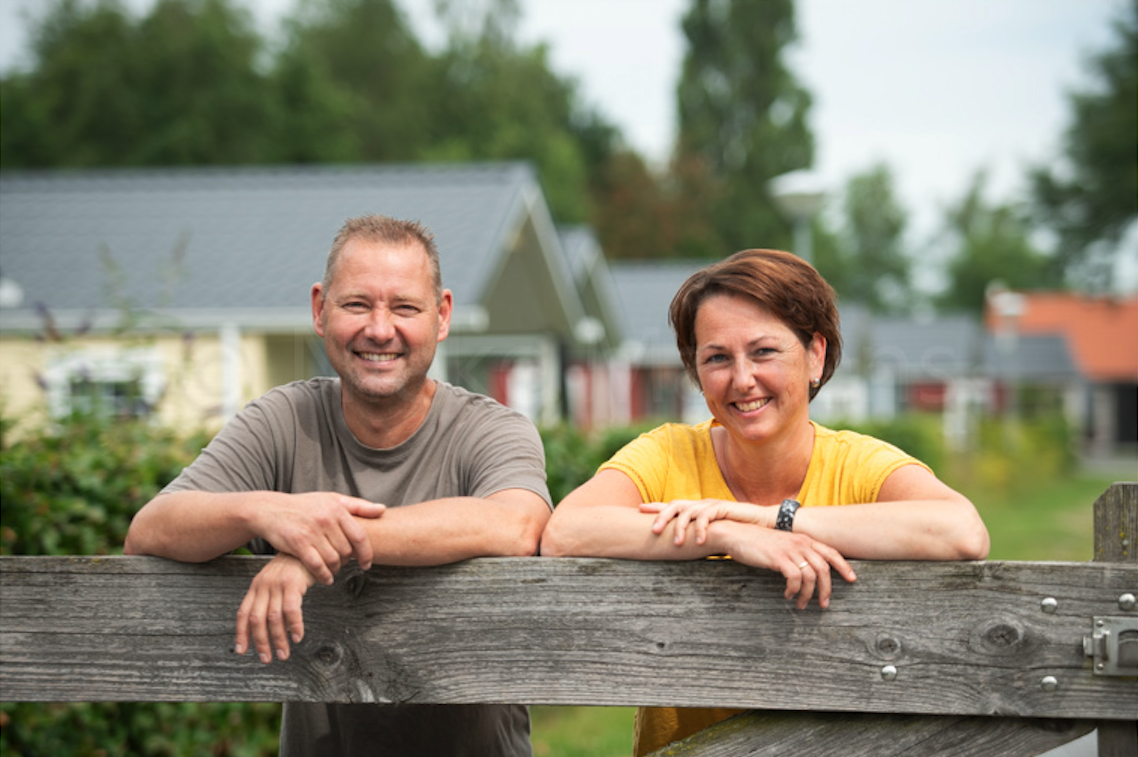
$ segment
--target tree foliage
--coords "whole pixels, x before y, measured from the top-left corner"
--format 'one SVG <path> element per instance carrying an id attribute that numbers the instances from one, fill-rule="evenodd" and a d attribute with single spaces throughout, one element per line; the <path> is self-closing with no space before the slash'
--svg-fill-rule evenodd
<path id="1" fill-rule="evenodd" d="M 895 196 L 893 173 L 885 164 L 878 164 L 850 178 L 846 184 L 842 204 L 842 225 L 837 238 L 836 274 L 829 279 L 845 300 L 862 303 L 877 312 L 905 312 L 912 304 L 911 260 L 904 247 L 904 235 L 908 214 Z"/>
<path id="2" fill-rule="evenodd" d="M 965 196 L 947 212 L 948 235 L 954 248 L 947 270 L 948 286 L 938 302 L 945 309 L 970 311 L 978 315 L 982 312 L 988 287 L 998 282 L 1011 289 L 1028 289 L 1047 288 L 1057 285 L 1050 259 L 1032 243 L 1030 220 L 1026 209 L 1010 204 L 990 204 L 984 195 L 986 176 L 982 172 L 977 174 Z"/>
<path id="3" fill-rule="evenodd" d="M 762 2 L 723 2 L 719 0 L 694 0 L 681 25 L 688 43 L 677 93 L 679 125 L 678 153 L 682 156 L 698 156 L 699 162 L 687 164 L 706 170 L 707 177 L 693 177 L 716 187 L 713 221 L 722 246 L 707 253 L 715 257 L 747 247 L 787 245 L 790 235 L 789 223 L 776 211 L 769 188 L 771 178 L 809 166 L 813 158 L 813 138 L 806 121 L 812 99 L 788 68 L 782 55 L 797 37 L 793 0 L 766 0 Z M 690 182 L 691 174 L 678 177 Z"/>
<path id="4" fill-rule="evenodd" d="M 1130 0 L 1114 25 L 1115 45 L 1091 58 L 1090 71 L 1095 81 L 1083 90 L 1069 94 L 1071 121 L 1063 139 L 1064 160 L 1055 168 L 1038 168 L 1034 173 L 1034 195 L 1038 217 L 1046 225 L 1058 231 L 1059 241 L 1055 264 L 1072 280 L 1103 290 L 1109 283 L 1116 245 L 1138 216 L 1138 25 L 1138 0 Z"/>
<path id="5" fill-rule="evenodd" d="M 563 222 L 585 222 L 590 214 L 589 187 L 608 159 L 620 133 L 580 99 L 575 82 L 552 71 L 544 46 L 517 47 L 508 19 L 517 14 L 513 0 L 492 0 L 482 6 L 441 4 L 445 13 L 479 11 L 482 21 L 457 23 L 447 46 L 436 53 L 424 49 L 394 0 L 300 0 L 285 21 L 283 38 L 276 44 L 260 35 L 239 0 L 158 0 L 143 17 L 136 17 L 118 0 L 56 0 L 33 27 L 32 67 L 0 80 L 0 160 L 6 168 L 331 162 L 410 162 L 436 160 L 532 160 L 537 166 L 555 216 Z"/>
<path id="6" fill-rule="evenodd" d="M 249 15 L 224 0 L 159 0 L 143 20 L 132 18 L 117 0 L 100 0 L 92 6 L 73 0 L 60 0 L 33 32 L 34 66 L 30 72 L 13 74 L 0 82 L 0 92 L 4 105 L 0 118 L 0 153 L 4 167 L 140 165 L 262 162 L 271 158 L 272 140 L 264 138 L 273 124 L 273 94 L 256 64 L 263 51 L 263 42 L 253 29 Z"/>

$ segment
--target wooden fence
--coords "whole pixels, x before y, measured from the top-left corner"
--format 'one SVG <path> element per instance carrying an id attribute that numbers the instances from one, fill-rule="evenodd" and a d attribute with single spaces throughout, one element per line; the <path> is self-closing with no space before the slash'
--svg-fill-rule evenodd
<path id="1" fill-rule="evenodd" d="M 656 563 L 594 559 L 486 558 L 440 567 L 345 571 L 331 587 L 313 586 L 305 600 L 306 637 L 287 662 L 267 665 L 232 652 L 236 606 L 266 558 L 229 557 L 198 565 L 140 557 L 0 557 L 0 701 L 295 701 L 707 706 L 755 708 L 665 751 L 684 755 L 878 755 L 1020 757 L 1045 751 L 1098 728 L 1100 757 L 1138 754 L 1138 657 L 1138 484 L 1114 484 L 1095 504 L 1095 562 L 856 562 L 857 583 L 837 585 L 829 610 L 798 610 L 782 598 L 782 577 L 727 561 Z"/>

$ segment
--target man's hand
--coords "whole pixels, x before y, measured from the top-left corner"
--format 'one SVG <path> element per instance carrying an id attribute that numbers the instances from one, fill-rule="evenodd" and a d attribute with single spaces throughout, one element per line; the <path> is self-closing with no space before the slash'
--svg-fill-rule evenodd
<path id="1" fill-rule="evenodd" d="M 254 578 L 237 614 L 235 652 L 242 655 L 248 650 L 250 636 L 261 663 L 271 662 L 273 649 L 280 660 L 289 658 L 289 642 L 298 643 L 303 639 L 304 631 L 301 604 L 307 589 L 317 581 L 299 560 L 287 554 L 277 554 Z"/>
<path id="2" fill-rule="evenodd" d="M 364 528 L 355 518 L 378 518 L 386 511 L 385 505 L 331 492 L 313 492 L 284 496 L 282 505 L 258 510 L 254 530 L 280 552 L 296 557 L 316 580 L 324 584 L 331 584 L 341 567 L 354 555 L 361 568 L 366 570 L 371 567 L 373 556 L 372 544 Z"/>

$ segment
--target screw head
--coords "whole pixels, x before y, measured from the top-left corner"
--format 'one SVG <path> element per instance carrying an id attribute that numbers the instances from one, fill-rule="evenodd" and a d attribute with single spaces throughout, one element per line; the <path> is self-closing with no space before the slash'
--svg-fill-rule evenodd
<path id="1" fill-rule="evenodd" d="M 1053 676 L 1048 675 L 1041 679 L 1041 687 L 1044 692 L 1054 692 L 1058 687 L 1058 680 Z"/>
<path id="2" fill-rule="evenodd" d="M 1118 602 L 1121 609 L 1125 611 L 1134 610 L 1138 605 L 1138 601 L 1133 593 L 1125 593 L 1120 596 Z"/>
<path id="3" fill-rule="evenodd" d="M 1053 614 L 1056 611 L 1058 604 L 1057 600 L 1053 597 L 1046 597 L 1040 602 L 1042 611 L 1049 614 Z"/>
<path id="4" fill-rule="evenodd" d="M 897 668 L 893 665 L 886 665 L 881 670 L 881 676 L 883 680 L 892 681 L 896 679 L 897 675 Z"/>

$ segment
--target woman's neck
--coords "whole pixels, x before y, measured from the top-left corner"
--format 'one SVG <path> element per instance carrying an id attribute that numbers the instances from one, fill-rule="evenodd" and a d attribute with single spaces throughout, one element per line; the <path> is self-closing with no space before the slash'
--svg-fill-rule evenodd
<path id="1" fill-rule="evenodd" d="M 717 461 L 726 483 L 737 500 L 760 505 L 776 504 L 784 499 L 797 497 L 805 479 L 813 451 L 815 432 L 813 424 L 807 421 L 793 433 L 782 438 L 754 442 L 733 438 L 723 426 L 712 426 L 712 439 Z"/>

